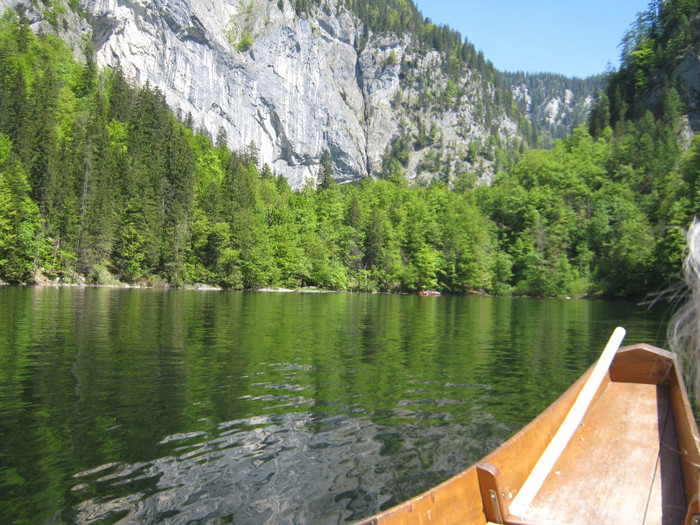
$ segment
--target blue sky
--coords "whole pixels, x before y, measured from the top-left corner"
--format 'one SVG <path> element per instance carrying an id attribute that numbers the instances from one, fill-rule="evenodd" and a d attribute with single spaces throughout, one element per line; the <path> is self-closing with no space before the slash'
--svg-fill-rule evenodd
<path id="1" fill-rule="evenodd" d="M 423 14 L 437 24 L 446 24 L 459 31 L 499 69 L 504 71 L 551 72 L 581 77 L 605 72 L 608 62 L 615 68 L 619 67 L 620 41 L 635 20 L 638 12 L 647 10 L 650 0 L 419 0 L 413 0 Z"/>

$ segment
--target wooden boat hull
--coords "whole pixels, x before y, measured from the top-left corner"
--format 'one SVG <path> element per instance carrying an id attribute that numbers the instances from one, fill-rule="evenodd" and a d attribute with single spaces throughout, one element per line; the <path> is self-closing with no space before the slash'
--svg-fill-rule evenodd
<path id="1" fill-rule="evenodd" d="M 510 507 L 521 488 L 567 416 L 592 371 L 593 366 L 556 401 L 533 421 L 481 461 L 431 490 L 382 513 L 362 521 L 361 525 L 424 524 L 448 524 L 485 525 L 489 523 L 525 524 L 662 523 L 700 524 L 700 511 L 698 507 L 698 471 L 700 456 L 698 431 L 675 354 L 648 345 L 640 344 L 618 350 L 581 422 L 531 503 L 519 516 L 511 514 Z"/>

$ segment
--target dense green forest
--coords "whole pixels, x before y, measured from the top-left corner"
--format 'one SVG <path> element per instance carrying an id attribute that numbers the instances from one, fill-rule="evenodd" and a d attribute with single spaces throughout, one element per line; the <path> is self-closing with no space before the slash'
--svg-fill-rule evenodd
<path id="1" fill-rule="evenodd" d="M 547 150 L 529 150 L 509 173 L 500 173 L 491 186 L 477 185 L 475 175 L 461 174 L 450 187 L 438 179 L 428 187 L 409 187 L 398 164 L 386 177 L 340 186 L 334 182 L 331 154 L 323 155 L 317 184 L 311 181 L 297 192 L 259 160 L 254 143 L 238 153 L 227 150 L 222 130 L 213 141 L 206 133 L 195 133 L 188 118 L 177 119 L 157 88 L 130 85 L 119 70 L 98 72 L 88 45 L 85 65 L 75 61 L 69 49 L 54 35 L 35 35 L 17 14 L 8 10 L 0 21 L 0 279 L 10 282 L 54 281 L 108 283 L 117 282 L 178 286 L 202 283 L 232 288 L 305 287 L 367 291 L 412 291 L 433 288 L 452 293 L 478 292 L 548 296 L 591 295 L 638 297 L 664 287 L 678 275 L 684 243 L 682 230 L 700 209 L 700 137 L 685 149 L 678 137 L 683 106 L 672 84 L 664 90 L 664 103 L 650 111 L 619 111 L 622 99 L 638 97 L 635 53 L 641 43 L 629 41 L 629 58 L 620 71 L 611 75 L 589 122 Z M 665 25 L 684 21 L 664 15 L 661 34 L 677 35 Z M 652 54 L 668 55 L 667 46 L 650 46 Z M 693 33 L 673 49 L 693 45 Z M 639 32 L 640 42 L 650 38 Z"/>
<path id="2" fill-rule="evenodd" d="M 700 45 L 700 35 L 698 31 L 698 14 L 700 7 L 696 0 L 651 0 L 648 11 L 639 14 L 637 19 L 622 41 L 622 63 L 619 71 L 611 75 L 594 111 L 594 117 L 591 122 L 591 132 L 596 136 L 607 124 L 616 129 L 628 125 L 630 121 L 644 118 L 645 111 L 651 111 L 656 118 L 664 119 L 663 125 L 672 125 L 677 112 L 681 110 L 680 103 L 686 95 L 674 77 L 674 70 L 689 50 L 697 50 Z"/>

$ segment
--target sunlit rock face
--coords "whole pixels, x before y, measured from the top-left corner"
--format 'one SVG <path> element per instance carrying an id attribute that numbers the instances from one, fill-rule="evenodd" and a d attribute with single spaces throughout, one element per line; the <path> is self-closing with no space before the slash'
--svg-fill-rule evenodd
<path id="1" fill-rule="evenodd" d="M 259 150 L 260 159 L 287 177 L 293 187 L 316 175 L 318 160 L 324 148 L 330 148 L 340 179 L 353 179 L 367 174 L 364 129 L 360 122 L 364 101 L 356 76 L 357 53 L 354 48 L 356 26 L 348 14 L 313 23 L 296 16 L 289 4 L 265 1 L 249 2 L 192 2 L 188 0 L 123 1 L 111 0 L 93 0 L 86 5 L 94 31 L 94 41 L 100 66 L 120 67 L 139 86 L 146 82 L 161 89 L 172 108 L 192 115 L 196 128 L 203 127 L 215 136 L 220 126 L 226 130 L 229 146 L 239 149 L 253 142 Z M 246 36 L 250 45 L 241 44 Z"/>
<path id="2" fill-rule="evenodd" d="M 494 101 L 495 88 L 473 70 L 467 70 L 459 82 L 460 98 L 445 104 L 436 102 L 448 83 L 442 72 L 444 57 L 435 51 L 423 51 L 410 37 L 367 32 L 359 20 L 334 0 L 299 17 L 288 0 L 216 0 L 209 3 L 191 0 L 80 0 L 82 17 L 66 5 L 57 27 L 51 28 L 41 15 L 47 8 L 30 0 L 0 0 L 0 6 L 24 10 L 35 30 L 56 31 L 69 42 L 80 58 L 86 38 L 92 40 L 99 67 L 120 67 L 127 78 L 140 87 L 146 83 L 162 91 L 169 105 L 184 118 L 191 114 L 195 130 L 204 129 L 214 138 L 223 127 L 229 147 L 240 150 L 252 143 L 258 149 L 259 160 L 286 177 L 294 188 L 317 179 L 321 153 L 329 149 L 339 183 L 379 175 L 385 154 L 400 136 L 419 136 L 421 130 L 436 130 L 428 144 L 413 144 L 402 169 L 407 178 L 427 181 L 441 173 L 446 180 L 468 170 L 487 181 L 494 172 L 494 143 L 506 150 L 519 140 L 517 125 L 502 111 L 484 112 L 484 100 Z M 480 156 L 467 155 L 476 146 Z M 439 162 L 423 162 L 426 156 Z"/>

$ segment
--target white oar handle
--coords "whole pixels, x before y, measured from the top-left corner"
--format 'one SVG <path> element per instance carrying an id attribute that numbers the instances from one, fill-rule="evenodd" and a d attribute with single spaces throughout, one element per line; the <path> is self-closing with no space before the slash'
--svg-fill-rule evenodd
<path id="1" fill-rule="evenodd" d="M 598 361 L 566 417 L 514 499 L 509 508 L 511 515 L 516 516 L 522 516 L 533 500 L 558 459 L 580 424 L 605 376 L 626 332 L 624 328 L 617 327 L 613 333 Z"/>

